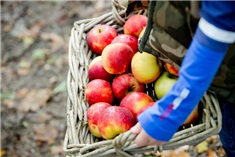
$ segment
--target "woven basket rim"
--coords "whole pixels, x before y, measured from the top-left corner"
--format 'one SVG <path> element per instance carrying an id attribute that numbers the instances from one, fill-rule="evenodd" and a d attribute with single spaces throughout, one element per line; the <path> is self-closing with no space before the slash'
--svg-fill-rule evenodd
<path id="1" fill-rule="evenodd" d="M 136 135 L 131 134 L 130 131 L 121 134 L 111 140 L 105 140 L 101 141 L 90 134 L 88 128 L 85 124 L 87 120 L 86 111 L 88 105 L 84 98 L 84 88 L 88 81 L 88 75 L 87 71 L 89 63 L 95 56 L 88 47 L 86 41 L 86 34 L 95 24 L 105 23 L 111 25 L 120 32 L 123 30 L 122 26 L 128 17 L 125 17 L 125 13 L 126 9 L 118 3 L 118 0 L 112 0 L 112 12 L 108 13 L 96 18 L 87 19 L 74 22 L 74 26 L 71 30 L 71 34 L 69 42 L 68 57 L 69 68 L 67 78 L 67 89 L 68 93 L 67 106 L 67 128 L 64 141 L 64 151 L 68 154 L 77 155 L 82 157 L 89 156 L 104 156 L 110 154 L 116 154 L 120 156 L 131 156 L 131 154 L 140 153 L 150 151 L 158 151 L 170 149 L 187 144 L 192 145 L 200 142 L 210 136 L 218 133 L 221 128 L 221 113 L 216 96 L 213 92 L 207 91 L 201 101 L 204 105 L 203 112 L 204 117 L 203 118 L 204 122 L 195 126 L 193 126 L 177 132 L 169 142 L 162 146 L 148 146 L 139 148 L 133 144 L 133 140 L 135 139 Z M 132 14 L 146 14 L 145 10 L 144 11 L 135 12 Z"/>

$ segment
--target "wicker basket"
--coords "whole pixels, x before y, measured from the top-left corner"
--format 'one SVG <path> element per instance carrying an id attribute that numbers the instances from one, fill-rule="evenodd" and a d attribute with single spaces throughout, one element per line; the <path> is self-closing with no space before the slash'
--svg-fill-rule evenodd
<path id="1" fill-rule="evenodd" d="M 67 105 L 67 128 L 64 143 L 64 150 L 67 155 L 73 156 L 88 157 L 108 156 L 112 157 L 117 155 L 120 156 L 133 156 L 140 153 L 152 151 L 158 151 L 170 149 L 185 145 L 194 145 L 219 132 L 221 128 L 221 114 L 217 99 L 213 93 L 209 92 L 206 93 L 200 103 L 201 113 L 199 123 L 191 127 L 179 129 L 168 143 L 162 146 L 154 146 L 138 147 L 132 142 L 136 137 L 128 131 L 119 135 L 115 138 L 111 140 L 101 140 L 91 135 L 86 124 L 87 120 L 86 111 L 89 105 L 87 103 L 84 96 L 84 88 L 88 82 L 88 66 L 90 62 L 95 56 L 88 47 L 86 40 L 86 34 L 95 24 L 108 24 L 114 27 L 119 32 L 123 32 L 123 24 L 128 17 L 125 17 L 126 8 L 120 5 L 117 1 L 113 0 L 112 3 L 112 12 L 103 15 L 97 18 L 88 19 L 75 22 L 71 32 L 68 54 L 69 68 L 67 79 L 68 94 Z M 154 96 L 152 84 L 146 86 L 148 89 L 147 93 L 151 96 Z M 146 14 L 146 11 L 140 10 L 142 11 L 134 12 L 128 16 L 130 17 L 133 14 Z"/>

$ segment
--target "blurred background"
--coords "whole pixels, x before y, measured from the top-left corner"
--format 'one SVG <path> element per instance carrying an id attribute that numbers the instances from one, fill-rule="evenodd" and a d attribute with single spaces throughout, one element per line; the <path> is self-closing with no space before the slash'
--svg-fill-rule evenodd
<path id="1" fill-rule="evenodd" d="M 80 20 L 99 16 L 111 11 L 111 0 L 85 1 L 70 1 L 53 0 L 49 1 L 1 1 L 1 99 L 1 143 L 0 156 L 9 157 L 53 157 L 66 156 L 63 152 L 63 142 L 66 129 L 66 107 L 67 97 L 66 80 L 68 69 L 67 52 L 70 33 L 74 22 Z M 149 152 L 142 156 L 150 157 L 154 156 L 169 157 L 188 157 L 192 156 L 207 157 L 226 156 L 222 148 L 218 136 L 214 136 L 193 147 L 186 146 L 173 150 L 165 151 L 159 154 Z"/>
<path id="2" fill-rule="evenodd" d="M 14 157 L 43 157 L 64 156 L 62 148 L 66 127 L 66 105 L 67 99 L 66 80 L 68 69 L 67 52 L 70 33 L 75 21 L 88 18 L 96 17 L 111 11 L 111 1 L 68 1 L 52 0 L 50 1 L 1 1 L 1 96 L 1 156 Z"/>

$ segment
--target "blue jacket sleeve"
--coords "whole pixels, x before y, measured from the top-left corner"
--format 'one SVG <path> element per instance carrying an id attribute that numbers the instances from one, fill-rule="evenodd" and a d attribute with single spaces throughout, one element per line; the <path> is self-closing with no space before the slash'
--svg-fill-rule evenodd
<path id="1" fill-rule="evenodd" d="M 149 135 L 155 139 L 161 141 L 169 141 L 177 130 L 180 125 L 185 121 L 187 117 L 192 111 L 198 103 L 210 85 L 225 55 L 229 44 L 233 43 L 235 39 L 234 30 L 233 32 L 221 29 L 208 21 L 202 17 L 201 19 L 193 40 L 183 61 L 179 73 L 179 77 L 177 81 L 167 95 L 155 103 L 155 105 L 144 112 L 137 117 L 142 127 L 147 133 Z M 211 28 L 213 31 L 208 31 L 204 28 Z M 219 39 L 218 39 L 217 35 L 221 35 Z M 214 34 L 219 33 L 216 35 Z"/>

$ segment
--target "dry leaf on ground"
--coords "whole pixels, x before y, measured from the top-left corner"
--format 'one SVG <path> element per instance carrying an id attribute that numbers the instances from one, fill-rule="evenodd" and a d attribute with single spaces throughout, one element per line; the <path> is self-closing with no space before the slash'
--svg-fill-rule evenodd
<path id="1" fill-rule="evenodd" d="M 186 149 L 182 147 L 181 149 L 181 147 L 173 150 L 167 150 L 162 152 L 161 157 L 190 157 L 190 155 L 186 150 Z"/>
<path id="2" fill-rule="evenodd" d="M 61 145 L 50 146 L 52 147 L 50 149 L 52 154 L 54 155 L 58 154 L 62 154 L 63 152 L 63 142 L 61 142 Z"/>
<path id="3" fill-rule="evenodd" d="M 207 157 L 217 157 L 217 156 L 214 150 L 210 149 L 209 149 L 207 153 Z"/>
<path id="4" fill-rule="evenodd" d="M 208 149 L 208 142 L 206 141 L 202 141 L 204 142 L 199 143 L 196 147 L 197 152 L 200 153 L 206 152 Z"/>
<path id="5" fill-rule="evenodd" d="M 39 125 L 35 125 L 34 124 L 33 129 L 35 133 L 34 139 L 37 141 L 43 142 L 47 142 L 49 144 L 53 144 L 58 135 L 58 131 L 57 128 L 54 127 L 49 125 L 41 124 L 37 124 Z"/>
<path id="6" fill-rule="evenodd" d="M 4 102 L 2 104 L 6 106 L 6 107 L 10 109 L 15 108 L 16 105 L 14 101 L 10 99 L 6 99 L 2 101 Z"/>
<path id="7" fill-rule="evenodd" d="M 32 122 L 39 123 L 44 123 L 48 121 L 52 118 L 52 115 L 47 113 L 44 111 L 38 111 L 38 112 L 28 115 L 28 117 Z"/>
<path id="8" fill-rule="evenodd" d="M 41 107 L 43 107 L 47 105 L 47 101 L 51 98 L 52 94 L 52 91 L 49 89 L 34 89 L 30 91 L 29 91 L 27 95 L 25 97 L 21 102 L 18 107 L 19 110 L 25 112 L 32 111 L 36 111 Z"/>
<path id="9" fill-rule="evenodd" d="M 16 92 L 16 97 L 17 99 L 21 99 L 27 95 L 29 91 L 29 89 L 25 88 L 23 88 L 19 90 Z"/>

